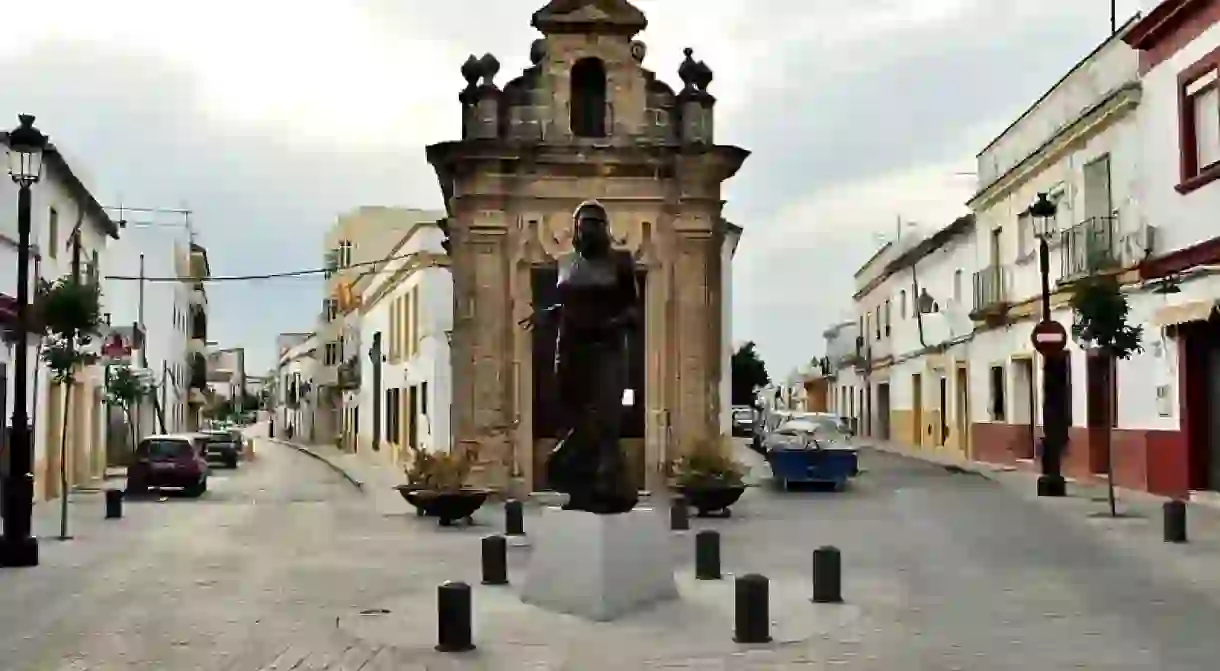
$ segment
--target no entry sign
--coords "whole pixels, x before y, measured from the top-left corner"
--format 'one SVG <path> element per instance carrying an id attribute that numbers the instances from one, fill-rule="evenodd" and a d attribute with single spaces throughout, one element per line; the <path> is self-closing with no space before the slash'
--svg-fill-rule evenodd
<path id="1" fill-rule="evenodd" d="M 1058 321 L 1042 321 L 1035 326 L 1031 335 L 1031 341 L 1035 350 L 1044 355 L 1057 354 L 1065 349 L 1068 335 L 1065 328 Z"/>

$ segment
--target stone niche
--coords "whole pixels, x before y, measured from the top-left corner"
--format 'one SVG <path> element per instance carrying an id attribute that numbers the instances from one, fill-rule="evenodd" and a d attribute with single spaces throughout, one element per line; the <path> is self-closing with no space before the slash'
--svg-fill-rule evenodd
<path id="1" fill-rule="evenodd" d="M 536 308 L 549 306 L 556 258 L 571 250 L 573 210 L 583 201 L 597 198 L 608 210 L 616 246 L 633 252 L 641 271 L 645 322 L 631 347 L 633 404 L 624 408 L 623 443 L 643 489 L 662 486 L 666 464 L 693 441 L 717 435 L 721 352 L 722 250 L 727 224 L 722 217 L 721 185 L 739 169 L 749 153 L 741 148 L 711 143 L 710 69 L 688 53 L 679 74 L 686 86 L 677 94 L 643 67 L 644 43 L 632 39 L 647 24 L 641 12 L 624 0 L 556 0 L 534 14 L 533 23 L 544 35 L 531 47 L 531 66 L 501 88 L 495 83 L 500 61 L 489 55 L 469 58 L 460 70 L 468 85 L 460 94 L 463 138 L 428 146 L 427 157 L 435 169 L 447 206 L 454 286 L 454 324 L 452 341 L 454 450 L 478 450 L 476 480 L 520 494 L 547 487 L 540 465 L 556 441 L 549 383 L 553 361 L 553 334 L 526 331 L 517 324 Z"/>

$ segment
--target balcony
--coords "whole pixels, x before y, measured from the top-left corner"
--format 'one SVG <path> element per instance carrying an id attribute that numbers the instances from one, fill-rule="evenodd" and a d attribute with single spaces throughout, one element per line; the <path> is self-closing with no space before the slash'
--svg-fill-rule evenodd
<path id="1" fill-rule="evenodd" d="M 207 361 L 205 356 L 199 353 L 191 354 L 189 388 L 193 389 L 202 390 L 207 389 L 208 385 L 207 374 Z"/>
<path id="2" fill-rule="evenodd" d="M 973 290 L 973 307 L 969 317 L 976 321 L 987 321 L 1004 316 L 1009 308 L 1007 286 L 1010 279 L 1010 269 L 1004 266 L 993 265 L 974 273 L 972 278 Z"/>
<path id="3" fill-rule="evenodd" d="M 361 382 L 362 371 L 358 358 L 353 356 L 338 366 L 338 387 L 343 390 L 356 390 L 360 388 Z"/>
<path id="4" fill-rule="evenodd" d="M 1061 274 L 1059 282 L 1067 282 L 1100 272 L 1117 269 L 1121 266 L 1117 242 L 1118 216 L 1114 215 L 1089 218 L 1061 233 Z"/>

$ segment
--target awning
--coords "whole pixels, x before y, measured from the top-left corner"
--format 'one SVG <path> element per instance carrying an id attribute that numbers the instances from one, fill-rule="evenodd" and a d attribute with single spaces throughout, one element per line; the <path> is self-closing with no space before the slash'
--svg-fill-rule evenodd
<path id="1" fill-rule="evenodd" d="M 1208 321 L 1217 307 L 1217 299 L 1193 301 L 1162 307 L 1155 313 L 1154 322 L 1161 327 L 1173 326 L 1193 322 Z"/>

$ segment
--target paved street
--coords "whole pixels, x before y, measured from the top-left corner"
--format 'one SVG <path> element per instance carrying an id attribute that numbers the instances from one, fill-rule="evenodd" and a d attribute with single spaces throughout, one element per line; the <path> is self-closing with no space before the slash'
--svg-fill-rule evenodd
<path id="1" fill-rule="evenodd" d="M 692 536 L 674 535 L 684 599 L 612 624 L 591 624 L 522 606 L 511 589 L 478 586 L 478 538 L 499 526 L 498 509 L 488 507 L 475 528 L 438 529 L 429 521 L 385 511 L 322 463 L 290 448 L 263 441 L 257 459 L 236 473 L 218 471 L 206 499 L 129 502 L 123 521 L 104 522 L 100 494 L 80 494 L 74 503 L 75 541 L 44 540 L 41 568 L 0 572 L 0 669 L 19 671 L 83 669 L 197 669 L 245 671 L 264 669 L 749 669 L 788 668 L 899 669 L 1211 669 L 1220 654 L 1220 578 L 1209 577 L 1220 556 L 1220 525 L 1196 527 L 1206 535 L 1187 547 L 1162 545 L 1153 519 L 1097 520 L 1087 513 L 1102 508 L 1090 500 L 1048 503 L 1029 500 L 1002 483 L 887 454 L 867 452 L 859 485 L 845 494 L 750 490 L 730 520 L 694 520 L 694 528 L 717 528 L 723 533 L 726 572 L 760 572 L 771 578 L 774 645 L 745 649 L 732 643 L 732 582 L 697 583 L 689 577 Z M 450 578 L 475 584 L 478 653 L 446 658 L 433 651 L 435 585 Z M 832 607 L 809 603 L 809 551 L 827 542 L 843 548 L 846 604 Z M 530 550 L 514 548 L 511 577 L 520 584 Z M 54 510 L 40 510 L 40 534 L 54 535 Z"/>

